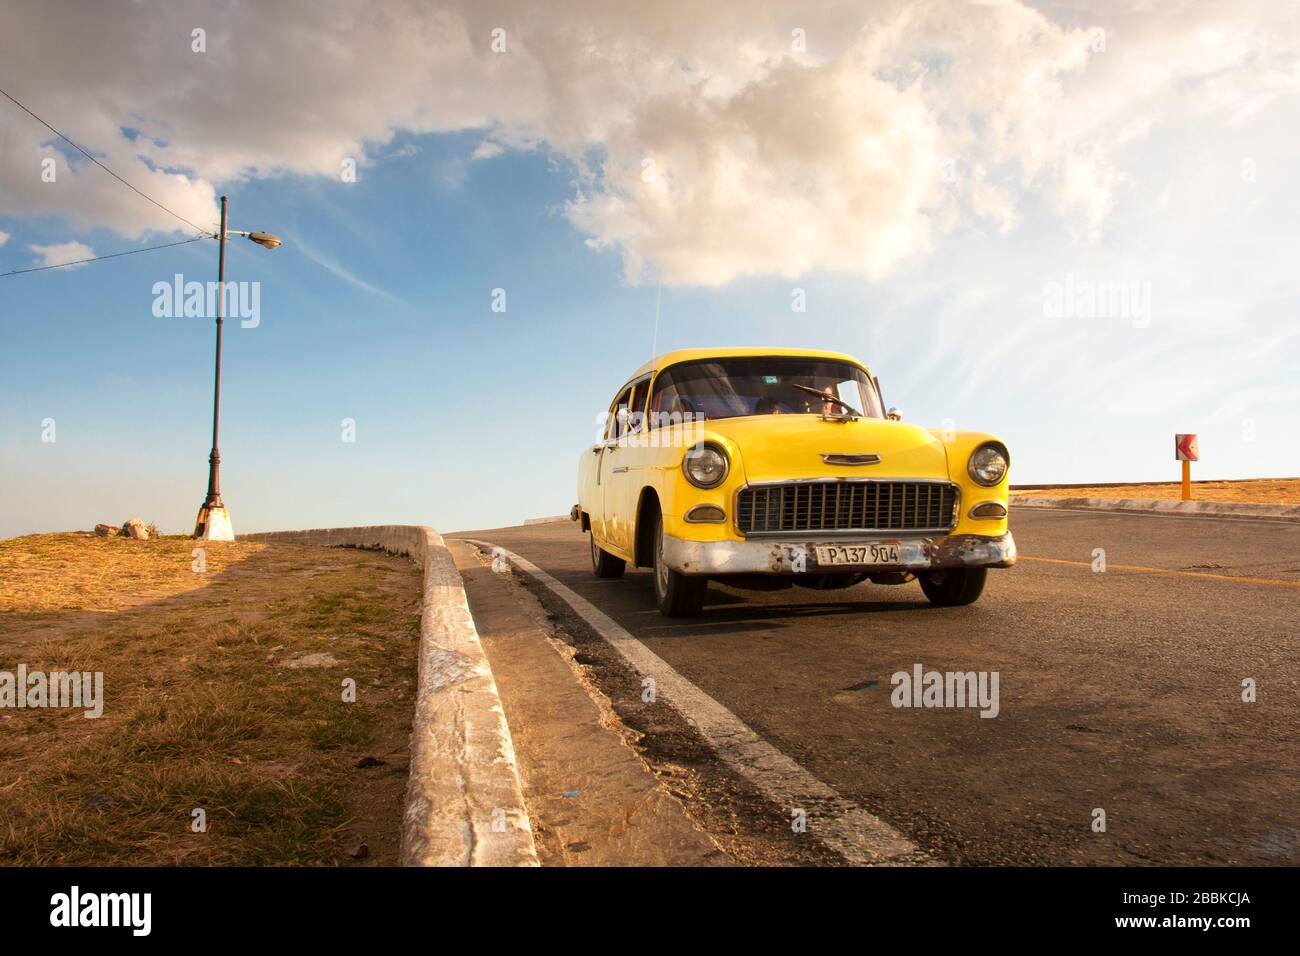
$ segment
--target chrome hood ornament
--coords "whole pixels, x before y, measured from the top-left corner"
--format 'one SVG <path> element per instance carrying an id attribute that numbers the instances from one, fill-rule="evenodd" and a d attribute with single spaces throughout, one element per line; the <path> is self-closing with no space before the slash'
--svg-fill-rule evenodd
<path id="1" fill-rule="evenodd" d="M 822 453 L 821 457 L 827 465 L 843 465 L 854 466 L 871 465 L 879 463 L 881 459 L 879 455 L 874 453 L 854 454 Z"/>

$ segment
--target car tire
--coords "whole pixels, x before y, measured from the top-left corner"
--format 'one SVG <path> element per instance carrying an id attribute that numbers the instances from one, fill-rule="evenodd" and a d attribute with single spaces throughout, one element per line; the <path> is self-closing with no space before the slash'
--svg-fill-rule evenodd
<path id="1" fill-rule="evenodd" d="M 591 558 L 593 571 L 596 577 L 608 579 L 619 578 L 624 574 L 626 563 L 623 559 L 617 557 L 603 550 L 597 543 L 593 531 L 590 535 Z"/>
<path id="2" fill-rule="evenodd" d="M 707 590 L 707 578 L 684 575 L 666 566 L 663 559 L 664 530 L 661 516 L 657 516 L 655 534 L 655 545 L 653 570 L 656 601 L 661 613 L 669 617 L 691 617 L 701 613 Z"/>
<path id="3" fill-rule="evenodd" d="M 951 568 L 919 573 L 918 576 L 923 592 L 932 604 L 945 607 L 968 605 L 976 601 L 982 593 L 987 577 L 987 568 Z"/>

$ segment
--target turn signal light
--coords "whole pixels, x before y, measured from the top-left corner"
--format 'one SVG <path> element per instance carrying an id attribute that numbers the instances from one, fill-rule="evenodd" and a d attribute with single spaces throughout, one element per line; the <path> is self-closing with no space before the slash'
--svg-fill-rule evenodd
<path id="1" fill-rule="evenodd" d="M 684 517 L 686 521 L 694 523 L 716 523 L 725 521 L 725 513 L 721 507 L 705 504 L 707 505 L 698 505 L 688 510 Z"/>

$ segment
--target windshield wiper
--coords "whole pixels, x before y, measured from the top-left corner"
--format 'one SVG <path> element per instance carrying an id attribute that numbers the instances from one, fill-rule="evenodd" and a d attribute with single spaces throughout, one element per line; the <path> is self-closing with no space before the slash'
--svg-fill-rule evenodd
<path id="1" fill-rule="evenodd" d="M 849 417 L 862 417 L 860 412 L 849 403 L 832 394 L 822 391 L 817 388 L 796 383 L 789 383 L 795 388 L 803 390 L 819 397 L 824 400 L 833 402 L 847 410 Z"/>

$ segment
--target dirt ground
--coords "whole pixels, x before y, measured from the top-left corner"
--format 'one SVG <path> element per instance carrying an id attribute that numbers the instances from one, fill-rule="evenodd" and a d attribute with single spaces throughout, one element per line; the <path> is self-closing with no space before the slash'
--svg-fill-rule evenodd
<path id="1" fill-rule="evenodd" d="M 1193 500 L 1255 503 L 1281 505 L 1300 504 L 1300 478 L 1285 478 L 1242 481 L 1192 481 L 1192 496 Z M 1040 497 L 1086 497 L 1132 499 L 1176 499 L 1181 497 L 1181 485 L 1176 482 L 1161 484 L 1108 485 L 1088 486 L 1062 486 L 1026 490 L 1012 489 L 1013 494 Z"/>
<path id="2" fill-rule="evenodd" d="M 375 552 L 250 542 L 208 543 L 199 555 L 194 541 L 179 537 L 142 541 L 59 533 L 0 541 L 0 674 L 64 671 L 103 672 L 103 716 L 87 720 L 82 708 L 0 706 L 0 865 L 363 865 L 397 863 L 417 656 L 420 572 L 408 561 Z M 355 702 L 345 701 L 347 681 L 355 681 Z"/>

